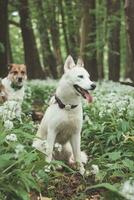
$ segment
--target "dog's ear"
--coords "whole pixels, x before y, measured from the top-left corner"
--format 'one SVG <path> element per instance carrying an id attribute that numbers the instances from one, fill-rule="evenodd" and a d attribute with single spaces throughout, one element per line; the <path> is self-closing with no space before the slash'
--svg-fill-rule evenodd
<path id="1" fill-rule="evenodd" d="M 77 66 L 82 67 L 84 67 L 84 63 L 82 59 L 83 58 L 78 58 L 77 62 Z"/>
<path id="2" fill-rule="evenodd" d="M 73 68 L 74 66 L 75 68 L 75 63 L 72 57 L 69 55 L 66 60 L 64 66 L 64 71 L 66 72 L 68 70 Z"/>
<path id="3" fill-rule="evenodd" d="M 14 64 L 9 63 L 11 64 L 8 64 L 8 71 L 10 71 L 12 69 L 13 65 Z"/>
<path id="4" fill-rule="evenodd" d="M 21 64 L 21 65 L 26 72 L 26 70 L 27 68 L 25 64 Z"/>

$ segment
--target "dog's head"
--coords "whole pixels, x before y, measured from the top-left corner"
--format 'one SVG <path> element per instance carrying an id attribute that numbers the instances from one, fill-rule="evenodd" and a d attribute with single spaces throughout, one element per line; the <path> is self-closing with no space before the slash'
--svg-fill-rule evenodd
<path id="1" fill-rule="evenodd" d="M 2 83 L 2 80 L 0 78 L 0 104 L 5 102 L 7 99 L 7 94 L 5 90 L 5 88 Z"/>
<path id="2" fill-rule="evenodd" d="M 24 82 L 27 78 L 26 66 L 23 64 L 10 64 L 8 68 L 9 70 L 8 78 L 9 78 L 13 86 L 19 87 L 23 86 Z"/>
<path id="3" fill-rule="evenodd" d="M 90 102 L 92 101 L 92 97 L 89 92 L 90 90 L 94 90 L 96 87 L 96 85 L 90 80 L 90 76 L 86 69 L 84 69 L 84 64 L 82 60 L 82 59 L 79 58 L 76 65 L 71 56 L 68 56 L 65 62 L 64 67 L 64 71 L 71 85 L 72 84 L 74 88 L 74 89 L 78 95 L 80 95 L 88 100 L 88 102 Z"/>

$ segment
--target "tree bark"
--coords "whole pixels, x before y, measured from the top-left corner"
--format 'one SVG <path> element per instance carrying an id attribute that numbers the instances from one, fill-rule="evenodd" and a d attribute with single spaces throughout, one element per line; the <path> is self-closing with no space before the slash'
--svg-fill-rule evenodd
<path id="1" fill-rule="evenodd" d="M 129 54 L 128 52 L 128 57 L 127 59 L 131 60 L 131 65 L 129 65 L 127 66 L 126 77 L 129 78 L 134 81 L 134 1 L 132 0 L 126 0 L 125 3 L 125 9 L 126 19 L 127 25 L 128 41 L 128 46 L 129 50 L 128 48 Z"/>
<path id="2" fill-rule="evenodd" d="M 28 0 L 20 0 L 19 8 L 20 22 L 24 47 L 25 62 L 27 66 L 28 76 L 29 79 L 41 78 L 45 78 L 45 76 L 41 66 L 38 52 L 35 39 L 34 33 L 32 27 L 32 25 L 30 17 L 29 9 Z"/>
<path id="3" fill-rule="evenodd" d="M 39 32 L 39 36 L 41 45 L 41 49 L 43 58 L 43 63 L 47 76 L 53 75 L 51 76 L 55 79 L 56 79 L 58 75 L 57 74 L 57 65 L 55 56 L 52 50 L 51 49 L 50 39 L 48 29 L 48 22 L 45 14 L 46 10 L 44 10 L 43 1 L 41 0 L 34 0 L 36 6 L 37 12 L 37 23 L 38 21 L 37 27 Z"/>
<path id="4" fill-rule="evenodd" d="M 97 49 L 97 58 L 98 74 L 98 79 L 101 80 L 104 78 L 104 67 L 103 69 L 104 63 L 103 64 L 104 59 L 104 48 L 106 41 L 106 25 L 105 27 L 106 21 L 106 12 L 107 14 L 106 9 L 105 0 L 97 0 L 96 3 L 96 32 Z"/>
<path id="5" fill-rule="evenodd" d="M 59 10 L 60 8 L 61 18 L 62 22 L 60 23 L 62 23 L 62 27 L 65 44 L 66 52 L 67 56 L 69 53 L 69 47 L 67 35 L 66 26 L 65 19 L 65 15 L 62 1 L 60 0 L 58 0 Z"/>
<path id="6" fill-rule="evenodd" d="M 92 10 L 95 9 L 95 1 L 93 0 L 83 0 L 83 5 L 82 3 L 83 9 L 81 23 L 80 32 L 81 30 L 80 37 L 80 55 L 83 59 L 85 64 L 85 68 L 87 69 L 91 76 L 91 79 L 95 81 L 98 80 L 98 71 L 97 67 L 96 50 L 96 30 L 95 32 L 96 26 L 95 28 L 96 21 L 94 13 L 91 13 Z"/>
<path id="7" fill-rule="evenodd" d="M 52 43 L 53 47 L 56 60 L 57 65 L 59 69 L 59 72 L 61 72 L 61 68 L 63 64 L 62 55 L 61 56 L 60 40 L 59 25 L 59 23 L 56 11 L 56 3 L 58 3 L 54 0 L 50 2 L 49 3 L 49 12 L 50 10 L 49 21 L 50 30 L 52 41 Z"/>
<path id="8" fill-rule="evenodd" d="M 119 81 L 120 75 L 120 12 L 119 14 L 120 8 L 120 1 L 118 0 L 108 0 L 107 2 L 109 22 L 109 28 L 108 43 L 109 53 L 108 57 L 109 73 L 109 80 L 118 81 Z"/>
<path id="9" fill-rule="evenodd" d="M 65 0 L 65 5 L 66 21 L 67 27 L 68 33 L 67 31 L 68 38 L 69 50 L 69 54 L 73 56 L 72 57 L 76 59 L 77 57 L 77 46 L 78 48 L 77 40 L 77 36 L 78 32 L 77 29 L 75 21 L 76 23 L 76 21 L 74 17 L 74 12 L 73 5 L 72 1 L 68 0 Z"/>
<path id="10" fill-rule="evenodd" d="M 8 61 L 9 63 L 8 57 L 8 53 L 7 49 L 8 43 L 8 0 L 0 0 L 0 77 L 4 77 L 7 73 L 8 70 L 7 69 Z"/>

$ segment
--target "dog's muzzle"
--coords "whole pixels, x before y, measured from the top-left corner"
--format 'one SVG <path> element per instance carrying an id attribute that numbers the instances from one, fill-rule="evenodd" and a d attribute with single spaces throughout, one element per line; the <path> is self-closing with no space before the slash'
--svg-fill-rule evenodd
<path id="1" fill-rule="evenodd" d="M 88 90 L 83 89 L 83 88 L 78 85 L 74 84 L 76 85 L 73 85 L 75 89 L 83 98 L 87 99 L 88 102 L 91 103 L 93 99 L 91 95 Z M 90 90 L 94 90 L 96 87 L 96 85 L 94 84 L 92 84 Z"/>

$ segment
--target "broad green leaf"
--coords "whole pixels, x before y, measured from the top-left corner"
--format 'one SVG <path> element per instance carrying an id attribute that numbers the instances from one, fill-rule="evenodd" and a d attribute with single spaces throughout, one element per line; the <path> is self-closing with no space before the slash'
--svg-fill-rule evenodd
<path id="1" fill-rule="evenodd" d="M 6 154 L 0 155 L 0 168 L 4 168 L 10 166 L 8 165 L 12 164 L 13 161 L 9 159 L 13 158 L 13 154 L 12 153 L 8 153 Z"/>
<path id="2" fill-rule="evenodd" d="M 125 165 L 123 166 L 127 167 L 130 171 L 134 171 L 134 161 L 133 161 L 129 159 L 126 159 L 121 162 Z"/>
<path id="3" fill-rule="evenodd" d="M 116 152 L 107 153 L 108 156 L 111 161 L 115 161 L 121 158 L 121 152 L 119 151 L 114 151 Z"/>

